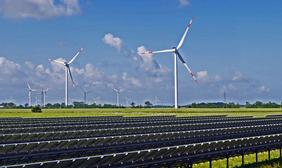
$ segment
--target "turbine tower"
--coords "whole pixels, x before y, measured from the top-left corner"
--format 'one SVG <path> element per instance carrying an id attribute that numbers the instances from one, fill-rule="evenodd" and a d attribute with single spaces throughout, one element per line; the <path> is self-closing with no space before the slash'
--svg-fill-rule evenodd
<path id="1" fill-rule="evenodd" d="M 46 88 L 48 89 L 43 89 L 42 87 L 41 94 L 41 106 L 44 107 L 46 106 L 46 97 L 47 91 L 50 89 Z"/>
<path id="2" fill-rule="evenodd" d="M 158 96 L 155 96 L 154 101 L 154 105 L 157 106 L 160 100 L 159 100 Z"/>
<path id="3" fill-rule="evenodd" d="M 36 89 L 32 89 L 29 84 L 30 83 L 27 83 L 28 89 L 28 104 L 31 108 L 32 104 L 32 92 L 36 92 L 37 90 Z"/>
<path id="4" fill-rule="evenodd" d="M 84 104 L 85 106 L 87 103 L 87 97 L 88 93 L 92 92 L 88 90 L 89 91 L 83 90 Z"/>
<path id="5" fill-rule="evenodd" d="M 192 19 L 191 19 L 177 47 L 173 47 L 172 49 L 168 49 L 156 51 L 149 51 L 150 54 L 168 53 L 172 53 L 174 57 L 174 92 L 175 101 L 174 102 L 175 105 L 174 106 L 176 110 L 178 107 L 178 65 L 177 63 L 178 57 L 181 62 L 182 62 L 184 66 L 188 71 L 189 73 L 196 82 L 196 77 L 181 55 L 180 56 L 179 50 L 182 46 L 184 42 L 187 35 L 188 31 L 190 28 L 192 24 Z"/>
<path id="6" fill-rule="evenodd" d="M 68 63 L 66 60 L 65 62 L 57 60 L 51 60 L 54 62 L 62 65 L 65 66 L 65 106 L 67 107 L 69 103 L 68 104 L 69 99 L 68 88 L 68 77 L 70 76 L 73 86 L 75 86 L 75 82 L 74 82 L 72 74 L 70 68 L 70 64 L 72 64 L 74 60 L 78 57 L 83 50 L 83 48 L 81 48 Z"/>
<path id="7" fill-rule="evenodd" d="M 79 89 L 83 92 L 83 101 L 85 106 L 87 103 L 87 96 L 91 91 L 89 88 L 87 91 L 86 87 L 82 87 L 78 85 Z M 94 83 L 93 85 L 95 85 Z"/>

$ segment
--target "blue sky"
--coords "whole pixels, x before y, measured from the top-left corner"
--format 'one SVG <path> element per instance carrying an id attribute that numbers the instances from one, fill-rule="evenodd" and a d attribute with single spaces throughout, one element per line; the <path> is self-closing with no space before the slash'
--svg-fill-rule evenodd
<path id="1" fill-rule="evenodd" d="M 102 1 L 94 0 L 2 0 L 0 4 L 0 100 L 4 101 L 11 100 L 21 103 L 27 102 L 27 81 L 35 88 L 50 87 L 47 98 L 48 102 L 63 102 L 64 90 L 64 75 L 62 67 L 49 62 L 48 59 L 70 59 L 82 46 L 85 50 L 72 65 L 72 70 L 76 82 L 82 87 L 90 91 L 88 103 L 95 101 L 99 103 L 115 103 L 115 96 L 110 87 L 117 87 L 122 89 L 122 104 L 126 103 L 126 99 L 140 104 L 147 100 L 154 102 L 156 96 L 160 104 L 173 104 L 173 58 L 171 54 L 153 55 L 143 55 L 140 51 L 171 48 L 177 44 L 191 18 L 195 18 L 183 47 L 180 51 L 197 76 L 199 82 L 196 84 L 187 73 L 184 67 L 179 63 L 179 80 L 180 104 L 205 101 L 222 101 L 224 90 L 227 94 L 227 99 L 231 101 L 240 102 L 260 100 L 281 102 L 282 84 L 280 66 L 282 51 L 281 45 L 282 39 L 282 1 L 242 0 L 211 1 L 203 0 L 106 0 Z M 79 88 L 70 88 L 70 95 L 71 101 L 80 101 L 83 96 Z"/>

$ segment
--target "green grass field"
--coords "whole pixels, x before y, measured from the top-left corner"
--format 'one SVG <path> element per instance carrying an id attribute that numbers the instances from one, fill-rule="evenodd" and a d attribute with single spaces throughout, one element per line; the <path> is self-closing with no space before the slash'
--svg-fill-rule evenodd
<path id="1" fill-rule="evenodd" d="M 126 108 L 124 109 L 43 109 L 43 113 L 32 113 L 30 109 L 0 109 L 0 117 L 68 117 L 91 116 L 125 116 L 129 117 L 142 116 L 154 116 L 171 115 L 175 115 L 180 117 L 183 116 L 196 116 L 217 115 L 240 116 L 246 116 L 263 117 L 267 115 L 282 115 L 282 108 L 268 109 L 248 109 L 244 108 L 236 109 L 204 109 L 196 108 L 198 109 L 188 108 L 175 110 L 173 109 L 150 109 L 142 108 L 144 109 L 135 108 L 137 109 L 131 108 Z"/>
<path id="2" fill-rule="evenodd" d="M 274 161 L 270 163 L 266 162 L 268 161 L 268 152 L 262 152 L 258 154 L 258 161 L 260 164 L 258 165 L 253 164 L 256 162 L 255 154 L 253 154 L 245 155 L 245 167 L 250 167 L 269 168 L 281 168 L 278 166 L 280 166 L 279 162 L 277 160 L 279 157 L 279 150 L 274 150 L 272 151 L 271 152 L 271 159 Z M 242 167 L 242 157 L 240 156 L 236 156 L 238 157 L 231 157 L 229 160 L 229 167 Z M 213 168 L 226 168 L 226 159 L 220 159 L 222 160 L 217 160 L 213 161 Z M 201 163 L 193 165 L 193 168 L 209 168 L 209 162 L 203 162 L 205 163 Z"/>

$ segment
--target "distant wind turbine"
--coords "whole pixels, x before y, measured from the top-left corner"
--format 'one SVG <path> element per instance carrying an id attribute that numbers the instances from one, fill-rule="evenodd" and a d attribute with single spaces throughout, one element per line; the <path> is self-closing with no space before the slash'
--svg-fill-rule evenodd
<path id="1" fill-rule="evenodd" d="M 46 106 L 46 95 L 49 89 L 47 88 L 48 89 L 43 89 L 42 87 L 41 92 L 41 106 L 44 107 Z"/>
<path id="2" fill-rule="evenodd" d="M 84 105 L 88 104 L 87 103 L 87 96 L 91 91 L 92 90 L 87 90 L 81 87 L 82 93 L 83 91 L 83 95 Z"/>
<path id="3" fill-rule="evenodd" d="M 65 66 L 65 106 L 68 106 L 69 102 L 68 104 L 69 99 L 68 88 L 68 76 L 70 76 L 73 86 L 75 86 L 75 82 L 74 82 L 72 74 L 70 68 L 70 64 L 72 64 L 74 60 L 78 57 L 83 50 L 83 48 L 81 48 L 74 56 L 69 62 L 66 62 L 65 60 L 65 62 L 57 60 L 49 60 L 54 62 L 62 65 Z"/>
<path id="4" fill-rule="evenodd" d="M 87 103 L 87 95 L 92 92 L 92 89 L 87 88 L 89 89 L 87 91 L 86 87 L 82 87 L 78 85 L 82 92 L 83 92 L 83 98 L 85 106 Z M 100 84 L 96 82 L 94 82 L 90 85 L 87 85 L 89 86 L 93 85 L 91 86 L 96 86 Z"/>
<path id="5" fill-rule="evenodd" d="M 172 49 L 168 49 L 156 51 L 149 51 L 147 52 L 151 54 L 168 53 L 173 53 L 174 59 L 174 84 L 175 90 L 174 88 L 175 95 L 174 93 L 175 100 L 174 104 L 176 110 L 178 107 L 178 69 L 177 61 L 178 57 L 179 59 L 183 64 L 184 66 L 188 71 L 189 73 L 196 82 L 196 77 L 190 68 L 184 60 L 182 56 L 180 55 L 179 50 L 182 46 L 184 42 L 187 35 L 188 31 L 190 28 L 192 24 L 192 19 L 191 19 L 177 47 L 173 47 Z"/>
<path id="6" fill-rule="evenodd" d="M 130 98 L 126 96 L 125 98 L 126 106 L 129 106 Z"/>
<path id="7" fill-rule="evenodd" d="M 27 83 L 28 89 L 28 104 L 31 108 L 32 104 L 32 92 L 35 92 L 39 90 L 33 89 L 32 89 L 29 83 Z"/>
<path id="8" fill-rule="evenodd" d="M 156 95 L 154 99 L 154 105 L 157 106 L 160 100 L 159 99 Z"/>
<path id="9" fill-rule="evenodd" d="M 87 102 L 87 97 L 88 93 L 92 92 L 90 91 L 84 91 L 84 103 L 86 106 Z"/>
<path id="10" fill-rule="evenodd" d="M 116 94 L 116 106 L 120 106 L 120 93 L 123 91 L 120 89 L 116 88 L 112 88 L 113 90 Z"/>

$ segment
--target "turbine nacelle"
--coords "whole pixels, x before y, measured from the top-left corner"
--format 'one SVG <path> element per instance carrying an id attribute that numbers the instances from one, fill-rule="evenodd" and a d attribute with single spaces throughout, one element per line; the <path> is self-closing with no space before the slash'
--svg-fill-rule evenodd
<path id="1" fill-rule="evenodd" d="M 39 90 L 36 89 L 32 89 L 29 83 L 27 83 L 29 93 L 30 92 L 35 92 Z"/>

